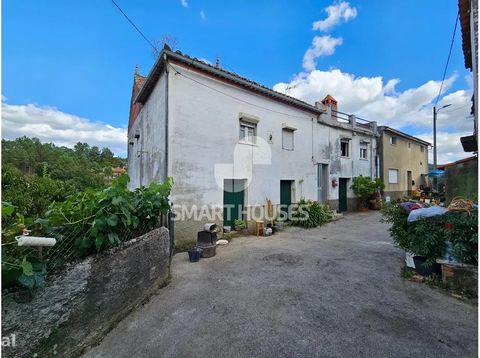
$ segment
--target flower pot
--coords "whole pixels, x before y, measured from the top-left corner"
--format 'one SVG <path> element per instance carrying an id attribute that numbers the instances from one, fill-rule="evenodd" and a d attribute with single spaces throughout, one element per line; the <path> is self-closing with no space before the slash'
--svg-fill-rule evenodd
<path id="1" fill-rule="evenodd" d="M 426 258 L 421 256 L 414 256 L 413 259 L 415 266 L 415 268 L 416 272 L 422 276 L 431 276 L 432 274 L 441 275 L 441 265 L 437 263 L 436 262 L 429 266 L 426 265 Z"/>

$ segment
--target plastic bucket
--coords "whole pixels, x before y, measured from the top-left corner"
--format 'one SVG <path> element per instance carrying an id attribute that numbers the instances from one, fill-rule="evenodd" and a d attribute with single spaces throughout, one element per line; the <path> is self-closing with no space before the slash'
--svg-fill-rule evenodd
<path id="1" fill-rule="evenodd" d="M 432 265 L 428 266 L 425 264 L 426 260 L 424 257 L 419 256 L 415 256 L 414 255 L 413 260 L 415 264 L 415 269 L 417 273 L 423 276 L 431 276 L 432 274 L 441 275 L 441 265 L 437 263 L 433 263 Z"/>
<path id="2" fill-rule="evenodd" d="M 193 248 L 188 251 L 189 261 L 192 262 L 198 262 L 200 259 L 202 251 L 200 248 Z"/>

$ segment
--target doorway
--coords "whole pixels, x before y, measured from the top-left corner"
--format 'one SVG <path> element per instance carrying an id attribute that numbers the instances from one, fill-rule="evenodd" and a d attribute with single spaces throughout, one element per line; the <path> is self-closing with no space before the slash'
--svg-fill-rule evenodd
<path id="1" fill-rule="evenodd" d="M 286 212 L 290 212 L 290 207 L 292 203 L 292 185 L 293 181 L 289 180 L 281 180 L 280 183 L 280 203 L 282 210 L 286 208 Z"/>
<path id="2" fill-rule="evenodd" d="M 407 171 L 407 187 L 408 195 L 410 196 L 412 192 L 412 173 L 411 171 Z"/>
<path id="3" fill-rule="evenodd" d="M 328 198 L 328 164 L 317 164 L 317 188 L 318 202 L 324 204 L 327 202 Z"/>
<path id="4" fill-rule="evenodd" d="M 347 211 L 347 192 L 348 178 L 339 178 L 339 211 L 343 212 Z"/>
<path id="5" fill-rule="evenodd" d="M 224 226 L 231 226 L 233 230 L 235 224 L 235 220 L 243 220 L 243 214 L 245 191 L 245 180 L 228 179 L 224 179 L 223 209 L 223 222 Z"/>

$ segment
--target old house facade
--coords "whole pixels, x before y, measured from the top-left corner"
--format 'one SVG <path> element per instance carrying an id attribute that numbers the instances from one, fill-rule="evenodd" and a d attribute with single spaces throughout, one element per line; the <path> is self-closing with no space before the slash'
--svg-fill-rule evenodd
<path id="1" fill-rule="evenodd" d="M 385 183 L 384 195 L 392 199 L 399 198 L 409 195 L 413 189 L 421 189 L 427 185 L 428 163 L 428 149 L 430 143 L 397 130 L 386 126 L 379 126 L 378 129 L 380 136 L 378 143 L 378 152 L 380 160 L 380 177 Z"/>
<path id="2" fill-rule="evenodd" d="M 135 90 L 138 79 L 134 83 L 132 106 L 136 106 L 138 113 L 131 121 L 128 136 L 128 168 L 132 188 L 163 180 L 168 176 L 173 178 L 174 182 L 171 198 L 179 218 L 175 226 L 176 237 L 180 240 L 194 240 L 196 232 L 202 228 L 202 223 L 214 221 L 221 225 L 232 225 L 236 218 L 247 218 L 269 200 L 276 206 L 296 203 L 302 198 L 320 201 L 342 211 L 356 208 L 355 197 L 350 188 L 352 177 L 360 175 L 376 177 L 378 169 L 376 123 L 365 121 L 338 111 L 336 102 L 331 96 L 313 105 L 274 91 L 216 66 L 212 66 L 177 52 L 164 49 L 148 76 L 142 80 L 142 85 Z M 215 218 L 202 214 L 215 210 Z M 191 219 L 193 212 L 199 215 Z"/>

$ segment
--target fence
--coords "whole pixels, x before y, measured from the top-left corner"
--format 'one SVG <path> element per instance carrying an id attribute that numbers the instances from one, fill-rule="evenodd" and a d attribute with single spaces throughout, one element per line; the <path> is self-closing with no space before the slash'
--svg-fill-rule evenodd
<path id="1" fill-rule="evenodd" d="M 41 236 L 53 238 L 57 241 L 53 247 L 42 247 L 18 246 L 15 241 L 3 246 L 3 253 L 2 264 L 8 268 L 12 269 L 22 269 L 19 259 L 26 257 L 29 258 L 36 258 L 41 262 L 46 264 L 47 274 L 62 267 L 67 263 L 86 255 L 82 254 L 87 248 L 82 246 L 83 244 L 81 238 L 85 237 L 86 231 L 92 229 L 85 225 L 72 227 L 66 226 L 48 228 Z M 121 231 L 114 235 L 108 237 L 108 246 L 113 247 L 140 236 L 150 231 L 162 226 L 169 229 L 170 241 L 170 251 L 173 252 L 174 242 L 174 229 L 173 212 L 170 211 L 166 214 L 162 214 L 158 220 L 140 223 L 138 227 L 132 230 L 126 229 Z"/>

